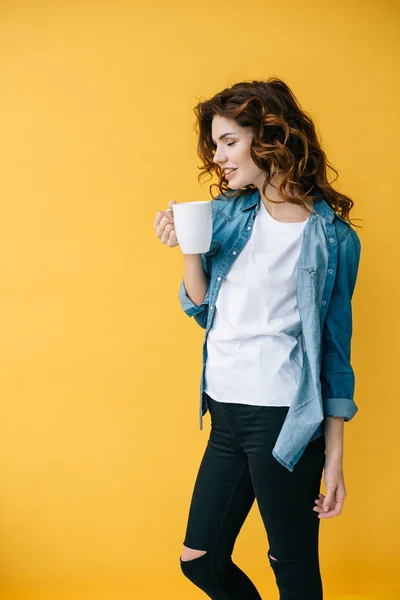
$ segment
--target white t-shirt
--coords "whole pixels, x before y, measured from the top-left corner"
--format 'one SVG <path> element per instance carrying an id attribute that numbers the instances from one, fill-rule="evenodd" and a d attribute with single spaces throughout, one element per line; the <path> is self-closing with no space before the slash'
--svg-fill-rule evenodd
<path id="1" fill-rule="evenodd" d="M 233 264 L 221 286 L 215 306 L 214 320 L 207 337 L 207 358 L 205 370 L 205 390 L 215 401 L 264 406 L 290 406 L 299 384 L 303 361 L 302 332 L 296 297 L 297 265 L 302 243 L 303 231 L 308 221 L 287 223 L 274 220 L 260 199 L 260 207 L 255 219 L 251 237 Z"/>

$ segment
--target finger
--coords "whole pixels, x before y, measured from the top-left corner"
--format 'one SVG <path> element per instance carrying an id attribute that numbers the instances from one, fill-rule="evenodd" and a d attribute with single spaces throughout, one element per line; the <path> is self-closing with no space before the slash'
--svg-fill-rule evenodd
<path id="1" fill-rule="evenodd" d="M 330 512 L 338 510 L 340 511 L 340 507 L 338 506 L 336 506 L 332 508 L 328 511 L 324 511 L 323 507 L 315 506 L 313 507 L 313 511 L 323 516 L 325 515 L 329 515 L 330 513 Z"/>
<path id="2" fill-rule="evenodd" d="M 176 202 L 172 200 L 168 202 L 168 205 L 169 207 L 166 212 L 173 220 L 173 210 L 172 208 L 173 204 L 176 204 Z"/>
<path id="3" fill-rule="evenodd" d="M 173 229 L 172 231 L 171 229 L 170 238 L 171 246 L 175 246 L 179 245 L 179 242 L 178 242 L 175 229 Z"/>
<path id="4" fill-rule="evenodd" d="M 166 229 L 164 236 L 163 235 L 166 244 L 172 247 L 179 244 L 177 242 L 176 232 L 173 226 L 167 224 Z"/>
<path id="5" fill-rule="evenodd" d="M 153 225 L 154 228 L 157 228 L 159 225 L 164 215 L 164 211 L 161 211 L 157 212 Z"/>
<path id="6" fill-rule="evenodd" d="M 165 230 L 161 237 L 161 240 L 163 243 L 167 243 L 169 239 L 171 231 L 173 228 L 173 226 L 171 225 L 167 225 L 165 228 Z"/>
<path id="7" fill-rule="evenodd" d="M 333 508 L 336 504 L 336 501 L 335 494 L 330 492 L 326 495 L 324 502 L 323 500 L 322 506 L 325 512 L 327 512 Z"/>
<path id="8" fill-rule="evenodd" d="M 323 507 L 322 503 L 316 502 L 316 504 L 313 508 L 313 510 L 324 513 L 329 511 L 325 511 Z M 330 509 L 335 507 L 337 505 L 333 505 Z"/>
<path id="9" fill-rule="evenodd" d="M 320 517 L 327 517 L 334 516 L 341 513 L 342 512 L 343 504 L 343 500 L 345 499 L 339 499 L 336 501 L 334 501 L 332 505 L 329 505 L 329 507 L 328 511 L 324 510 L 323 504 L 318 503 L 318 506 L 313 507 L 314 512 L 318 512 Z"/>
<path id="10" fill-rule="evenodd" d="M 174 220 L 172 215 L 167 211 L 163 211 L 163 215 L 160 221 L 159 226 L 165 226 L 165 224 L 170 223 L 174 223 Z"/>
<path id="11" fill-rule="evenodd" d="M 314 506 L 313 508 L 313 512 L 314 511 L 319 513 L 324 512 L 322 508 L 317 506 Z"/>
<path id="12" fill-rule="evenodd" d="M 156 233 L 157 237 L 161 237 L 164 233 L 166 228 L 168 225 L 174 227 L 174 223 L 173 222 L 168 216 L 164 216 L 161 220 L 156 230 Z"/>
<path id="13" fill-rule="evenodd" d="M 167 221 L 171 220 L 171 215 L 173 221 L 173 214 L 167 211 L 159 211 L 156 216 L 153 226 L 154 228 L 158 228 L 163 221 L 164 219 L 164 222 L 169 222 Z"/>
<path id="14" fill-rule="evenodd" d="M 341 506 L 337 503 L 336 503 L 331 506 L 330 506 L 328 511 L 325 511 L 322 505 L 317 505 L 313 507 L 313 510 L 318 513 L 323 515 L 328 514 L 332 511 L 335 510 L 341 509 Z"/>
<path id="15" fill-rule="evenodd" d="M 332 510 L 325 513 L 322 513 L 318 514 L 318 518 L 322 519 L 327 518 L 331 518 L 340 514 L 341 511 L 334 509 L 336 510 Z"/>
<path id="16" fill-rule="evenodd" d="M 170 230 L 166 243 L 169 247 L 173 247 L 174 246 L 173 237 L 174 230 Z"/>

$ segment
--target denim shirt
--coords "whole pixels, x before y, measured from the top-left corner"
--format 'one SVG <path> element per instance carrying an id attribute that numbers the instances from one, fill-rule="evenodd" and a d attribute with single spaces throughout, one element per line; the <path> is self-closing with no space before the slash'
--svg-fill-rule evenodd
<path id="1" fill-rule="evenodd" d="M 301 321 L 304 344 L 303 366 L 299 385 L 271 454 L 291 472 L 309 443 L 324 433 L 324 419 L 326 415 L 343 417 L 346 422 L 353 418 L 358 409 L 353 399 L 355 383 L 354 373 L 350 361 L 352 326 L 352 312 L 351 301 L 357 277 L 361 247 L 359 237 L 349 223 L 336 214 L 322 195 L 317 186 L 312 191 L 317 198 L 304 229 L 297 273 L 297 304 Z M 217 296 L 227 274 L 252 234 L 254 220 L 260 207 L 261 198 L 258 187 L 233 198 L 226 198 L 221 194 L 212 201 L 213 234 L 209 251 L 200 255 L 209 285 L 202 305 L 197 305 L 188 297 L 183 278 L 179 292 L 179 300 L 185 313 L 205 329 L 202 354 L 203 360 L 200 388 L 200 431 L 203 427 L 203 417 L 208 409 L 205 388 L 205 368 L 207 357 L 207 335 L 212 326 Z"/>

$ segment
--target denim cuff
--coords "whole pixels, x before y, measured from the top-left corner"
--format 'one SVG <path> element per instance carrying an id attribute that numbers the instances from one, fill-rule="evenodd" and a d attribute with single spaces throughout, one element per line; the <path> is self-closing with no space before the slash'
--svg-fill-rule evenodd
<path id="1" fill-rule="evenodd" d="M 189 297 L 186 289 L 184 283 L 184 279 L 182 279 L 180 288 L 179 293 L 179 299 L 182 307 L 185 313 L 190 317 L 198 314 L 203 311 L 207 307 L 209 299 L 209 286 L 204 299 L 201 305 L 196 305 Z"/>
<path id="2" fill-rule="evenodd" d="M 351 420 L 359 409 L 352 399 L 348 398 L 330 398 L 323 400 L 324 412 L 324 416 L 344 417 L 344 421 L 347 422 Z"/>

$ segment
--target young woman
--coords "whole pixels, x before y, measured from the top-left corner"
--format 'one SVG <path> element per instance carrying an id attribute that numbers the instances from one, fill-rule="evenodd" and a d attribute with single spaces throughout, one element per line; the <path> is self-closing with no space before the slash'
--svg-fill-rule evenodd
<path id="1" fill-rule="evenodd" d="M 358 411 L 354 399 L 354 374 L 349 360 L 352 331 L 352 299 L 360 257 L 360 241 L 348 218 L 354 201 L 330 187 L 325 170 L 331 168 L 317 138 L 314 124 L 287 85 L 277 77 L 268 80 L 238 83 L 196 106 L 199 155 L 203 164 L 199 177 L 217 175 L 219 195 L 212 200 L 213 236 L 208 253 L 184 256 L 184 276 L 178 293 L 183 310 L 205 329 L 200 397 L 200 430 L 203 415 L 209 410 L 212 423 L 209 438 L 194 487 L 180 563 L 184 575 L 214 600 L 258 600 L 262 597 L 245 573 L 231 560 L 235 541 L 256 498 L 268 539 L 268 560 L 273 569 L 281 600 L 323 600 L 318 551 L 319 518 L 330 518 L 341 513 L 346 493 L 343 472 L 343 427 Z M 168 210 L 158 212 L 154 224 L 157 237 L 170 248 L 178 245 L 170 202 Z M 327 495 L 319 493 L 323 470 Z"/>

